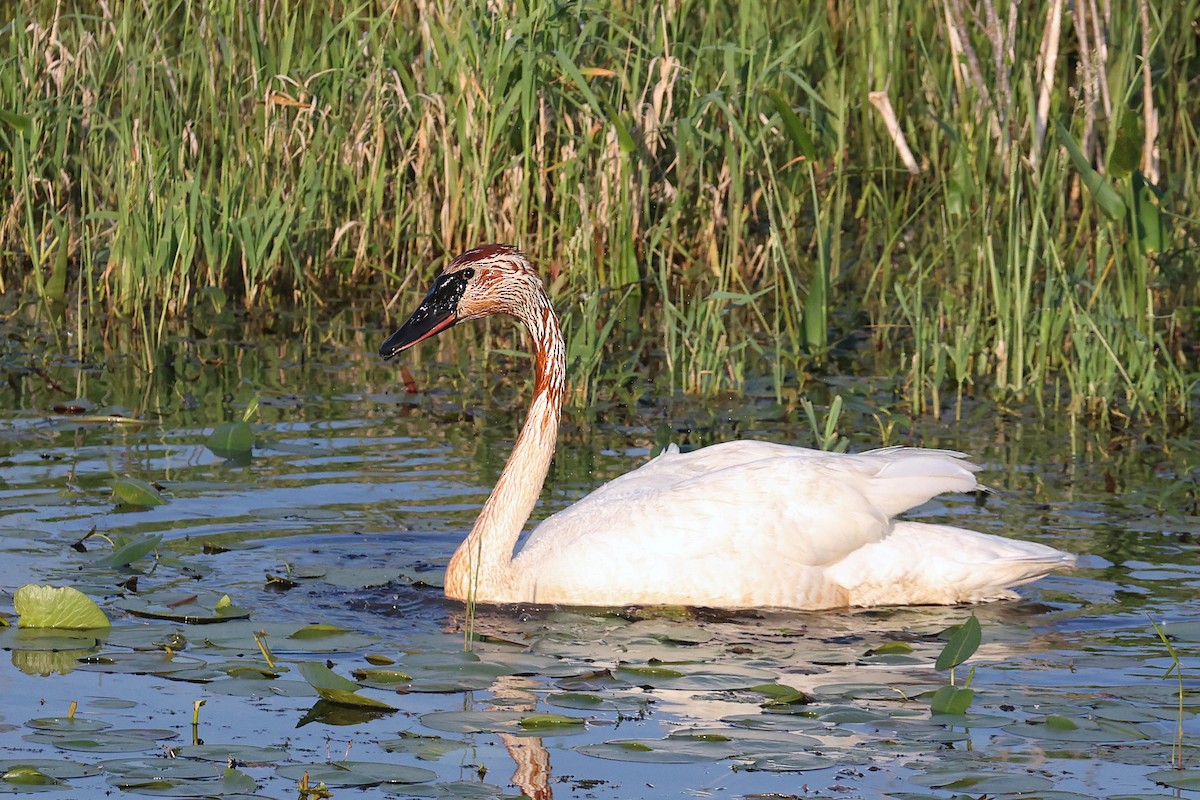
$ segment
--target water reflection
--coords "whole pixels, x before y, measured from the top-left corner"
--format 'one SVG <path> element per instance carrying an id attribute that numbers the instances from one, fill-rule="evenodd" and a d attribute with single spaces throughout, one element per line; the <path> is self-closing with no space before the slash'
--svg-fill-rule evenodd
<path id="1" fill-rule="evenodd" d="M 1067 791 L 1153 793 L 1148 770 L 1169 763 L 1176 685 L 1161 678 L 1170 663 L 1147 618 L 1166 623 L 1185 662 L 1185 744 L 1195 748 L 1200 575 L 1196 485 L 1200 446 L 1168 431 L 1114 440 L 1110 433 L 1020 423 L 974 406 L 962 426 L 906 418 L 869 379 L 845 384 L 855 450 L 880 444 L 876 416 L 889 419 L 890 442 L 964 450 L 984 465 L 983 481 L 999 490 L 980 507 L 972 497 L 938 498 L 915 516 L 1040 542 L 1082 554 L 1081 569 L 1021 589 L 1022 600 L 970 608 L 888 609 L 814 613 L 478 608 L 471 623 L 476 655 L 490 666 L 454 679 L 474 688 L 443 691 L 451 679 L 428 661 L 460 653 L 468 623 L 462 608 L 440 597 L 440 571 L 472 521 L 505 459 L 525 403 L 524 364 L 513 362 L 510 374 L 464 377 L 457 359 L 412 368 L 422 392 L 410 394 L 393 372 L 360 355 L 351 329 L 342 338 L 261 347 L 217 337 L 180 339 L 147 370 L 116 335 L 83 365 L 51 357 L 44 374 L 8 359 L 0 388 L 0 583 L 7 591 L 31 581 L 81 585 L 115 615 L 135 576 L 138 594 L 150 597 L 191 586 L 244 605 L 254 625 L 327 623 L 379 637 L 375 645 L 284 657 L 332 660 L 341 675 L 361 667 L 368 653 L 425 671 L 409 687 L 369 690 L 401 707 L 401 713 L 335 728 L 366 758 L 411 758 L 374 745 L 404 732 L 464 745 L 420 765 L 437 770 L 442 785 L 508 779 L 531 797 L 548 797 L 567 776 L 600 798 L 635 796 L 647 783 L 730 794 L 794 793 L 797 785 L 849 787 L 843 796 L 931 792 L 943 761 L 963 769 L 1004 767 L 1021 776 L 1052 765 Z M 70 700 L 119 693 L 138 702 L 125 727 L 177 714 L 197 697 L 209 697 L 208 741 L 253 737 L 324 754 L 330 718 L 295 729 L 315 700 L 294 675 L 249 686 L 204 676 L 218 660 L 204 642 L 217 632 L 119 617 L 109 642 L 37 651 L 0 636 L 12 659 L 0 672 L 12 688 L 0 725 L 0 747 L 29 747 L 18 726 L 41 713 L 38 698 L 59 710 Z M 616 402 L 569 412 L 540 513 L 549 513 L 629 469 L 668 440 L 705 444 L 741 436 L 809 445 L 807 429 L 770 394 L 706 405 L 670 396 L 641 406 Z M 973 660 L 976 719 L 933 725 L 925 693 L 948 680 L 931 668 L 946 631 L 972 612 L 984 626 L 984 644 Z M 578 715 L 588 724 L 554 737 L 504 729 L 450 734 L 427 725 L 428 715 L 462 710 Z M 178 629 L 186 639 L 187 675 L 86 672 L 79 663 L 81 651 L 129 657 Z M 1148 739 L 1085 746 L 1039 739 L 1048 718 L 1125 717 Z M 239 416 L 255 393 L 261 396 L 255 455 L 244 465 L 217 458 L 202 445 L 213 424 Z M 76 398 L 159 422 L 144 429 L 86 423 L 52 412 L 55 403 Z M 108 487 L 123 474 L 162 484 L 168 504 L 143 511 L 117 507 Z M 96 565 L 112 548 L 102 538 L 165 536 L 159 554 L 118 569 Z M 787 763 L 770 736 L 754 744 L 751 731 L 781 731 L 819 743 L 793 749 L 836 765 Z M 814 699 L 775 707 L 755 685 L 782 684 Z M 263 770 L 256 774 L 265 791 L 283 797 L 293 786 Z M 218 699 L 233 689 L 257 692 L 256 705 Z M 267 573 L 291 576 L 294 589 L 269 589 Z M 693 764 L 644 763 L 656 749 Z M 69 547 L 95 527 L 85 553 Z M 621 751 L 641 763 L 603 760 Z"/>

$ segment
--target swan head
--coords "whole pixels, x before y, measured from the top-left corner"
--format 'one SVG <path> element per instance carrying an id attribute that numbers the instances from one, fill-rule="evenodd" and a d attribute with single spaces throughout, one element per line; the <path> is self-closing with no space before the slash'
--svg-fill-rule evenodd
<path id="1" fill-rule="evenodd" d="M 524 253 L 514 246 L 502 244 L 487 244 L 467 251 L 454 258 L 436 279 L 422 302 L 409 318 L 380 348 L 380 355 L 387 360 L 462 321 L 502 313 L 525 318 L 529 309 L 540 305 L 537 300 L 546 295 L 540 278 Z"/>

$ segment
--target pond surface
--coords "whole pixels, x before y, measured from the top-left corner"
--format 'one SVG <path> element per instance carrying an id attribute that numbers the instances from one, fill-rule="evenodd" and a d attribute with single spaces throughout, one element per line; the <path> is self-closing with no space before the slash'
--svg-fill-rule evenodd
<path id="1" fill-rule="evenodd" d="M 113 791 L 155 796 L 295 797 L 305 773 L 340 797 L 880 797 L 1200 797 L 1200 611 L 1196 447 L 1185 432 L 1121 436 L 1023 422 L 985 407 L 967 406 L 962 423 L 909 419 L 890 403 L 887 379 L 840 382 L 855 451 L 884 443 L 954 448 L 973 454 L 995 495 L 942 497 L 909 515 L 1040 542 L 1081 554 L 1081 569 L 1024 587 L 1017 601 L 973 607 L 736 614 L 672 609 L 590 613 L 550 609 L 478 609 L 473 620 L 439 594 L 440 573 L 501 469 L 524 409 L 527 361 L 492 355 L 486 371 L 469 372 L 465 356 L 408 364 L 420 391 L 408 392 L 400 371 L 371 357 L 381 337 L 340 321 L 319 341 L 282 335 L 262 346 L 226 336 L 176 339 L 147 366 L 111 340 L 83 364 L 58 355 L 51 337 L 9 335 L 0 406 L 0 609 L 12 618 L 14 589 L 29 582 L 74 586 L 93 596 L 114 622 L 110 633 L 1 629 L 0 790 L 86 797 Z M 670 440 L 693 446 L 742 437 L 811 445 L 806 417 L 765 386 L 728 400 L 646 399 L 569 411 L 539 516 L 636 466 Z M 931 715 L 930 694 L 951 680 L 933 667 L 950 630 L 976 614 L 984 644 L 953 676 L 976 692 L 965 715 Z M 350 707 L 321 700 L 299 671 L 303 662 L 325 664 L 395 710 Z M 254 454 L 240 461 L 218 457 L 204 445 L 216 423 L 239 418 L 256 395 Z M 152 508 L 118 504 L 111 486 L 127 475 L 161 486 L 166 503 Z M 118 412 L 153 424 L 106 423 L 64 413 L 73 404 L 96 416 Z M 121 545 L 161 536 L 161 542 L 126 563 L 112 554 Z M 57 783 L 28 785 L 14 765 L 31 765 Z M 1181 685 L 1172 658 L 1151 622 L 1164 627 L 1182 664 Z M 467 627 L 475 631 L 472 652 L 463 653 Z"/>

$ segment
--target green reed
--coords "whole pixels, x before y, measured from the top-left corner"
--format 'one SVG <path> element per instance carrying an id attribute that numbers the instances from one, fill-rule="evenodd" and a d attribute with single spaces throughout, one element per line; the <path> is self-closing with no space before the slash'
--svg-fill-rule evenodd
<path id="1" fill-rule="evenodd" d="M 1196 38 L 1181 35 L 1200 13 L 1200 0 L 1164 5 L 1117 0 L 1103 25 L 1063 12 L 1052 69 L 1045 59 L 1047 5 L 944 4 L 681 1 L 667 2 L 365 2 L 319 7 L 285 0 L 74 4 L 27 0 L 0 23 L 0 183 L 9 202 L 0 219 L 0 289 L 71 308 L 80 331 L 110 312 L 129 318 L 151 346 L 207 292 L 216 290 L 253 310 L 298 303 L 320 309 L 334 300 L 398 298 L 391 312 L 403 314 L 447 255 L 485 240 L 516 241 L 539 262 L 567 319 L 576 399 L 594 398 L 604 383 L 660 369 L 667 386 L 701 394 L 740 389 L 747 374 L 771 374 L 802 389 L 808 374 L 856 366 L 903 375 L 902 392 L 915 412 L 939 414 L 975 395 L 1079 417 L 1184 414 L 1196 375 L 1186 344 L 1196 335 L 1195 220 L 1198 137 L 1189 93 L 1198 58 Z M 1160 197 L 1148 188 L 1141 148 L 1147 107 L 1157 114 Z M 910 170 L 883 119 L 887 105 L 914 156 Z M 478 335 L 510 348 L 510 330 L 497 325 Z"/>

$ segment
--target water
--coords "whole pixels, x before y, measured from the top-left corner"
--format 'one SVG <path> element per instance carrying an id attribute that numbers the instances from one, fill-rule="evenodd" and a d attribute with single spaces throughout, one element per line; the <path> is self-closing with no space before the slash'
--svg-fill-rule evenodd
<path id="1" fill-rule="evenodd" d="M 59 358 L 53 344 L 28 338 L 2 354 L 8 382 L 0 388 L 0 609 L 12 612 L 11 591 L 28 582 L 76 586 L 93 596 L 115 621 L 110 635 L 45 641 L 0 630 L 10 660 L 0 667 L 0 772 L 32 759 L 72 797 L 98 796 L 112 785 L 154 795 L 295 797 L 304 765 L 342 797 L 357 782 L 356 796 L 715 797 L 939 797 L 1026 792 L 1025 796 L 1180 796 L 1198 787 L 1196 772 L 1165 773 L 1175 754 L 1179 683 L 1151 621 L 1167 627 L 1184 667 L 1184 763 L 1196 765 L 1200 625 L 1196 445 L 1167 431 L 1122 436 L 1026 423 L 971 405 L 962 424 L 908 419 L 887 404 L 886 379 L 844 382 L 854 450 L 887 442 L 962 449 L 986 467 L 982 479 L 999 491 L 980 505 L 971 497 L 940 497 L 914 515 L 1043 542 L 1081 554 L 1081 569 L 1021 589 L 1021 600 L 971 608 L 889 609 L 819 613 L 583 612 L 548 609 L 479 610 L 474 655 L 462 655 L 465 613 L 439 596 L 439 571 L 467 529 L 502 466 L 523 411 L 526 362 L 493 356 L 485 373 L 448 350 L 446 363 L 410 363 L 421 393 L 408 394 L 396 369 L 371 359 L 377 337 L 340 322 L 319 342 L 281 336 L 264 345 L 226 334 L 171 341 L 151 374 L 119 343 L 81 365 Z M 809 445 L 804 416 L 763 396 L 702 403 L 674 397 L 569 412 L 540 513 L 553 510 L 640 463 L 669 439 L 703 445 L 741 436 Z M 975 613 L 983 625 L 983 646 L 954 676 L 977 692 L 966 717 L 931 719 L 929 694 L 950 679 L 932 668 L 949 629 Z M 364 694 L 397 708 L 388 714 L 323 704 L 298 672 L 298 662 L 330 663 L 339 675 L 359 674 Z M 218 458 L 203 445 L 214 424 L 239 415 L 257 393 L 256 451 L 246 464 Z M 116 505 L 109 487 L 123 475 L 160 483 L 169 502 L 142 511 Z M 126 609 L 205 616 L 226 594 L 250 619 L 198 625 L 134 616 Z M 126 539 L 162 535 L 157 554 L 114 569 L 95 563 Z M 157 423 L 146 427 L 84 421 L 51 409 L 80 396 L 95 414 L 117 411 Z M 392 774 L 380 766 L 317 771 L 325 763 L 368 762 L 414 769 Z M 253 638 L 261 630 L 279 665 L 269 669 Z M 33 790 L 8 779 L 0 790 Z"/>

